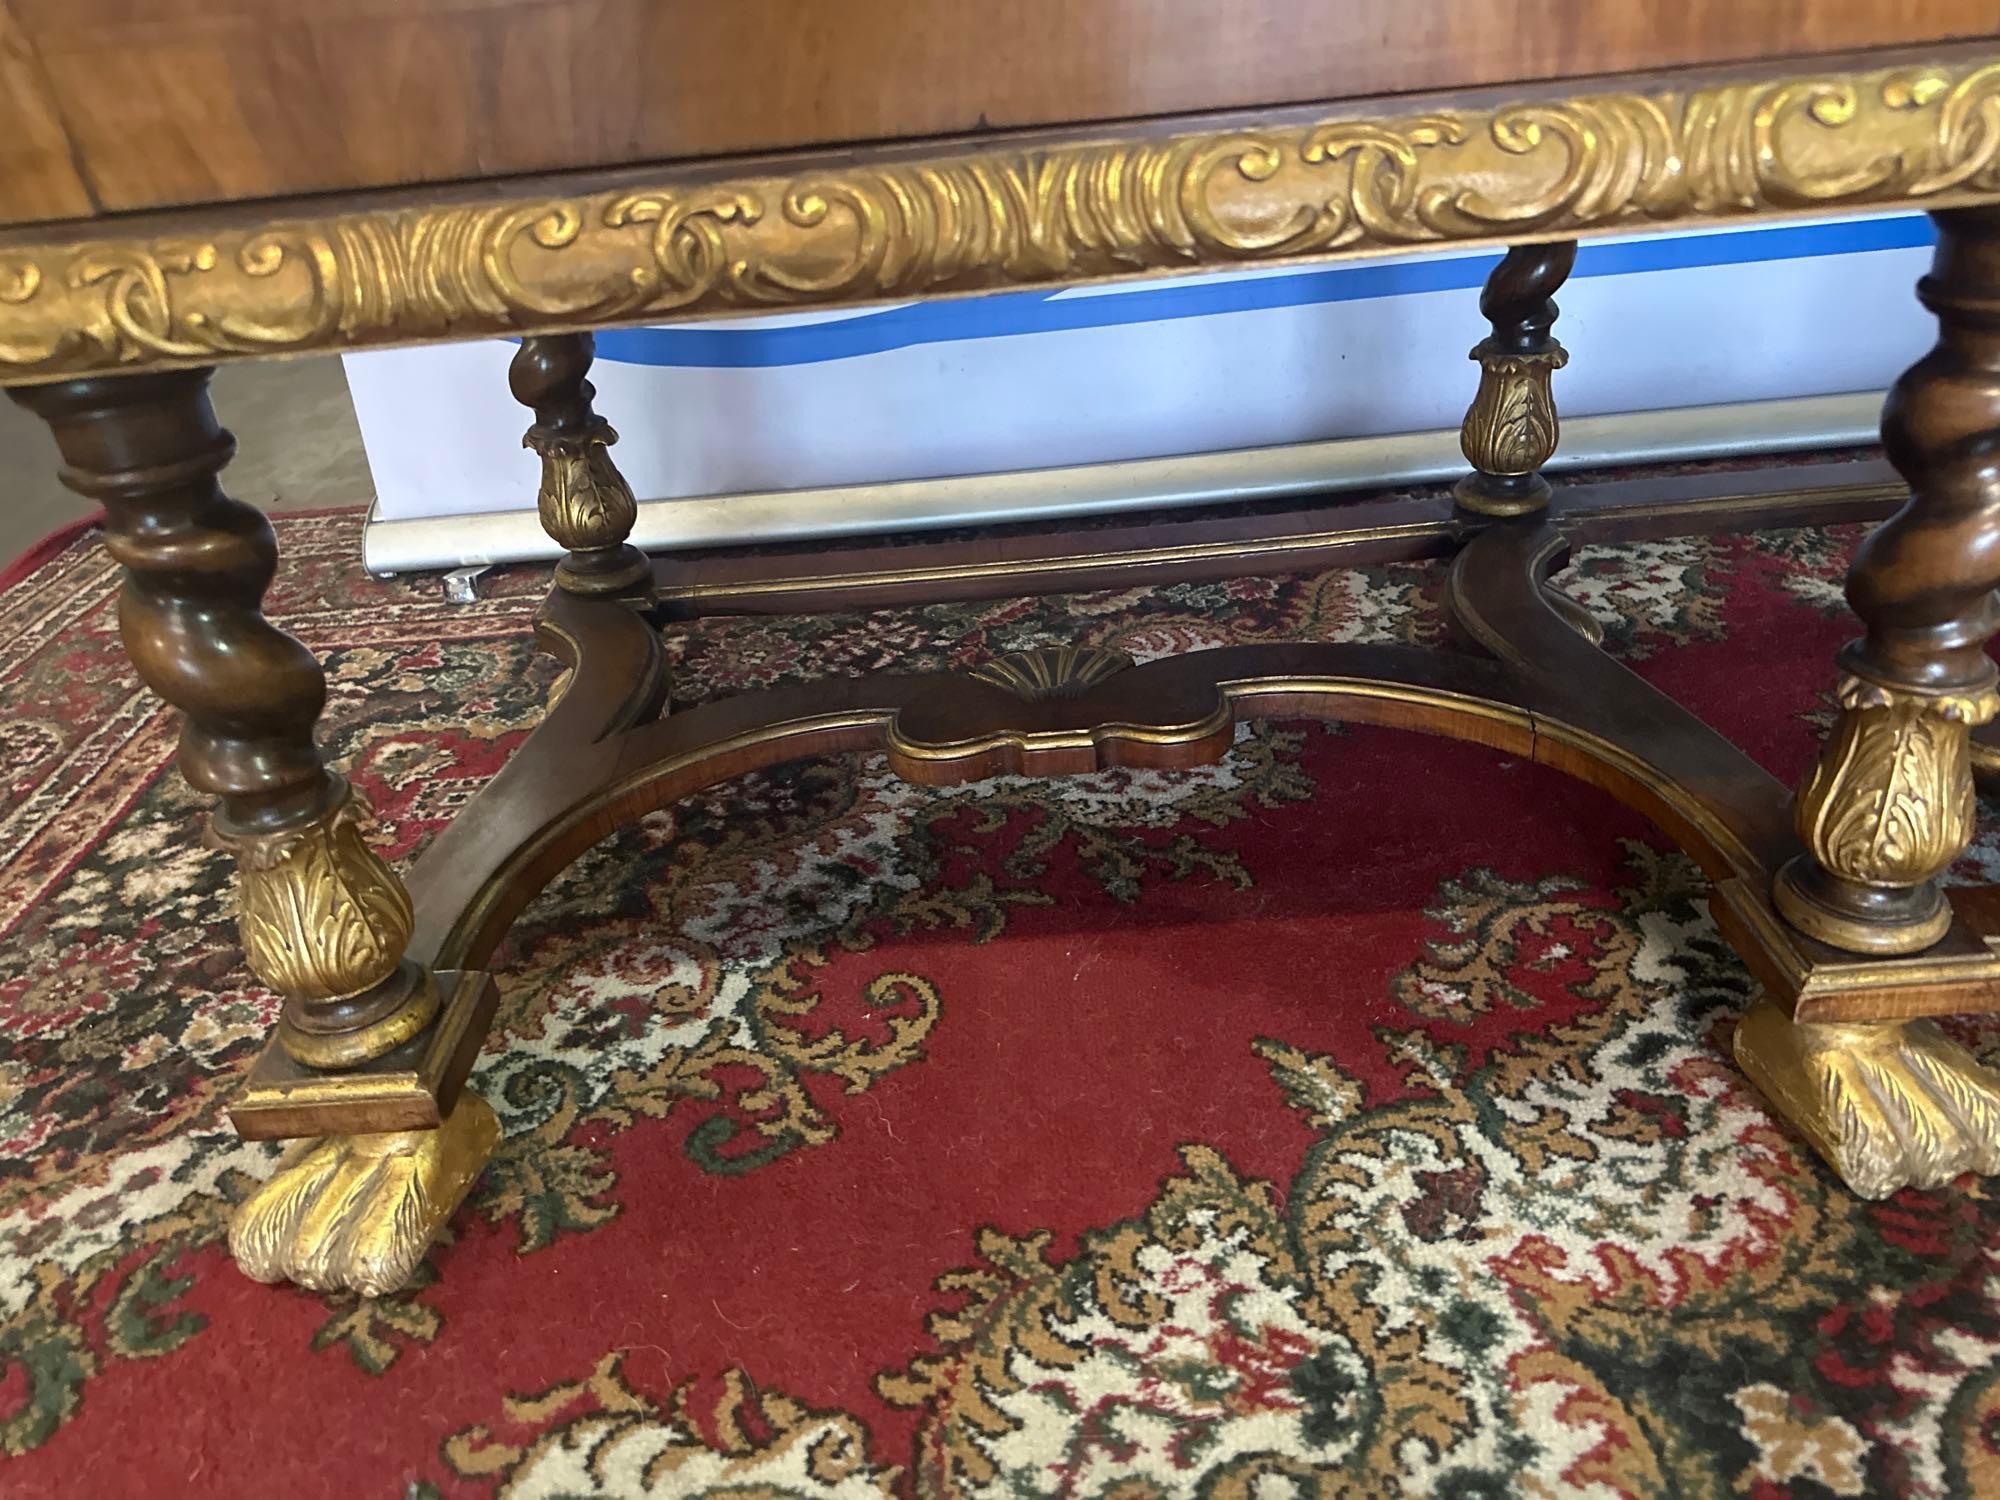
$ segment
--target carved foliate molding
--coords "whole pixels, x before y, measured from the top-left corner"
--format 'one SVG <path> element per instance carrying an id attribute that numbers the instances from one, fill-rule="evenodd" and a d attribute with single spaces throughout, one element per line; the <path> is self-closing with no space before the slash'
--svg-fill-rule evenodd
<path id="1" fill-rule="evenodd" d="M 250 967 L 263 983 L 294 1001 L 326 1001 L 362 994 L 395 975 L 413 931 L 413 908 L 402 882 L 363 839 L 351 790 L 326 817 L 298 829 L 267 835 L 221 834 L 238 863 L 239 935 Z"/>
<path id="2" fill-rule="evenodd" d="M 1546 238 L 1672 222 L 2000 196 L 2000 60 L 1971 60 L 1852 73 L 1807 73 L 1670 89 L 1081 143 L 965 145 L 865 164 L 716 177 L 714 166 L 662 171 L 654 182 L 608 190 L 320 213 L 298 203 L 205 236 L 132 227 L 64 242 L 15 237 L 0 247 L 0 380 L 44 379 L 107 370 L 751 310 L 860 302 L 1297 258 L 1371 254 L 1442 242 Z"/>
<path id="3" fill-rule="evenodd" d="M 538 423 L 523 438 L 524 446 L 536 451 L 542 460 L 542 477 L 537 499 L 540 521 L 545 532 L 571 552 L 614 546 L 624 541 L 636 523 L 637 509 L 633 493 L 606 450 L 618 435 L 603 418 L 594 418 L 583 433 L 558 433 Z"/>
<path id="4" fill-rule="evenodd" d="M 1851 675 L 1843 678 L 1836 692 L 1843 714 L 1795 805 L 1795 824 L 1802 841 L 1825 869 L 1866 886 L 1915 886 L 1943 873 L 1971 840 L 1976 812 L 1968 749 L 1970 729 L 1993 718 L 2000 705 L 1994 691 L 1938 696 L 1900 691 Z"/>
<path id="5" fill-rule="evenodd" d="M 1558 345 L 1537 354 L 1514 354 L 1497 351 L 1489 340 L 1476 348 L 1470 356 L 1481 363 L 1480 383 L 1461 427 L 1461 450 L 1475 469 L 1487 474 L 1508 476 L 1533 474 L 1554 454 L 1559 442 L 1559 422 L 1552 389 L 1552 373 L 1566 364 L 1568 354 Z"/>

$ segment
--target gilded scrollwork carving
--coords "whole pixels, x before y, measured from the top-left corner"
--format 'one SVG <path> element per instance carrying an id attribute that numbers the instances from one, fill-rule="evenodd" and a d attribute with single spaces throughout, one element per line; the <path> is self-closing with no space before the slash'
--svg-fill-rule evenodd
<path id="1" fill-rule="evenodd" d="M 222 835 L 238 864 L 240 934 L 247 962 L 262 983 L 297 1001 L 327 1001 L 359 995 L 389 980 L 397 972 L 413 930 L 412 905 L 401 881 L 362 836 L 351 790 L 326 817 L 284 833 Z"/>
<path id="2" fill-rule="evenodd" d="M 1936 696 L 1897 690 L 1848 674 L 1836 689 L 1842 716 L 1794 805 L 1795 826 L 1803 842 L 1826 871 L 1868 886 L 1916 886 L 1944 872 L 1971 839 L 1976 810 L 1968 747 L 1970 728 L 1993 719 L 2000 702 L 1993 692 Z"/>
<path id="3" fill-rule="evenodd" d="M 137 218 L 129 229 L 70 242 L 14 241 L 0 252 L 0 380 L 275 353 L 1092 279 L 1275 258 L 1363 254 L 1440 241 L 1565 235 L 1644 223 L 2000 193 L 2000 62 L 1974 61 L 1850 74 L 1769 77 L 1647 93 L 1617 93 L 1160 137 L 942 148 L 932 157 L 562 195 L 318 213 L 302 206 L 207 238 L 153 236 Z"/>

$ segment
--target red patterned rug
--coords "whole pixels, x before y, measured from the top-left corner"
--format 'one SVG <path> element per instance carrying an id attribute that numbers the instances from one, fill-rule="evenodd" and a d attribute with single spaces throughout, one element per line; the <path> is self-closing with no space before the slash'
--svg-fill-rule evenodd
<path id="1" fill-rule="evenodd" d="M 85 537 L 0 595 L 1 911 L 0 1491 L 8 1495 L 1631 1495 L 1959 1495 L 2000 1486 L 2000 1200 L 1988 1183 L 1859 1203 L 1776 1123 L 1727 1058 L 1750 982 L 1715 931 L 1693 866 L 1606 797 L 1487 751 L 1382 730 L 1259 725 L 1214 769 L 917 790 L 868 759 L 802 762 L 657 815 L 590 853 L 533 906 L 498 956 L 502 1018 L 474 1080 L 501 1112 L 507 1141 L 413 1290 L 375 1303 L 251 1285 L 227 1261 L 224 1220 L 276 1154 L 233 1138 L 219 1110 L 276 1012 L 237 961 L 223 862 L 199 841 L 200 801 L 168 770 L 175 726 L 117 652 L 112 565 Z M 357 516 L 278 520 L 287 565 L 272 612 L 330 660 L 329 749 L 378 810 L 380 842 L 407 860 L 519 742 L 555 676 L 525 632 L 541 572 L 513 573 L 469 607 L 358 572 Z M 901 662 L 938 667 L 1077 636 L 1144 656 L 1245 640 L 1435 640 L 1439 571 L 1412 567 L 851 617 L 712 622 L 673 635 L 681 699 Z M 1827 722 L 1847 534 L 1794 532 L 1589 550 L 1565 581 L 1606 623 L 1611 648 L 1791 778 Z M 1991 840 L 1963 873 L 2000 874 Z M 2000 1031 L 1963 1031 L 1989 1057 Z"/>

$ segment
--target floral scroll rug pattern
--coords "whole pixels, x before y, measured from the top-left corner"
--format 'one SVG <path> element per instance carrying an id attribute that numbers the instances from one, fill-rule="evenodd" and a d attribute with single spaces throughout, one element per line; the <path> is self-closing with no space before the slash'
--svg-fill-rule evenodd
<path id="1" fill-rule="evenodd" d="M 750 777 L 645 820 L 589 852 L 532 906 L 494 960 L 504 998 L 474 1082 L 502 1114 L 505 1144 L 412 1289 L 375 1302 L 254 1286 L 232 1270 L 223 1241 L 229 1208 L 272 1168 L 274 1148 L 237 1142 L 220 1110 L 276 1012 L 237 961 L 225 864 L 201 843 L 201 803 L 170 771 L 174 719 L 138 687 L 117 649 L 112 565 L 84 537 L 0 597 L 0 767 L 0 1494 L 32 1495 L 775 1496 L 1787 1496 L 2000 1494 L 2000 1197 L 1983 1182 L 1859 1203 L 1772 1116 L 1727 1058 L 1751 981 L 1714 930 L 1700 876 L 1637 817 L 1554 774 L 1474 748 L 1379 729 L 1250 725 L 1214 768 L 916 789 L 868 758 L 806 761 Z M 520 743 L 557 676 L 525 629 L 544 575 L 518 569 L 466 607 L 359 573 L 355 515 L 279 519 L 286 564 L 271 610 L 329 661 L 328 750 L 374 803 L 376 840 L 406 863 Z M 1441 641 L 1437 568 L 1409 567 L 847 616 L 711 621 L 669 632 L 678 702 L 896 663 L 948 669 L 1026 646 L 1081 641 L 1149 656 L 1260 639 Z M 1609 647 L 1790 778 L 1826 722 L 1850 531 L 1774 533 L 1584 551 L 1563 584 L 1605 622 Z M 1967 1023 L 1959 1034 L 1992 1056 L 2000 1029 Z M 1961 873 L 2000 870 L 1995 839 Z"/>

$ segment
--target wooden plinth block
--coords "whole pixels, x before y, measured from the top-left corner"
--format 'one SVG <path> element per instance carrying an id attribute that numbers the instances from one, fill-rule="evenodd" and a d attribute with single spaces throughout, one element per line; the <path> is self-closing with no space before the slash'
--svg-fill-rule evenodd
<path id="1" fill-rule="evenodd" d="M 267 1046 L 228 1109 L 238 1134 L 254 1140 L 437 1129 L 449 1117 L 492 1019 L 498 990 L 489 974 L 471 970 L 441 972 L 438 977 L 444 996 L 437 1020 L 429 1029 L 390 1053 L 360 1067 L 336 1073 L 314 1072 L 299 1065 L 274 1041 Z"/>
<path id="2" fill-rule="evenodd" d="M 1711 908 L 1718 925 L 1774 1002 L 1790 1017 L 1805 1023 L 1889 1021 L 1929 1016 L 2000 1011 L 2000 955 L 1961 917 L 1938 944 L 1924 953 L 1902 957 L 1868 957 L 1842 952 L 1804 936 L 1778 915 L 1761 883 L 1732 878 L 1717 884 Z"/>

